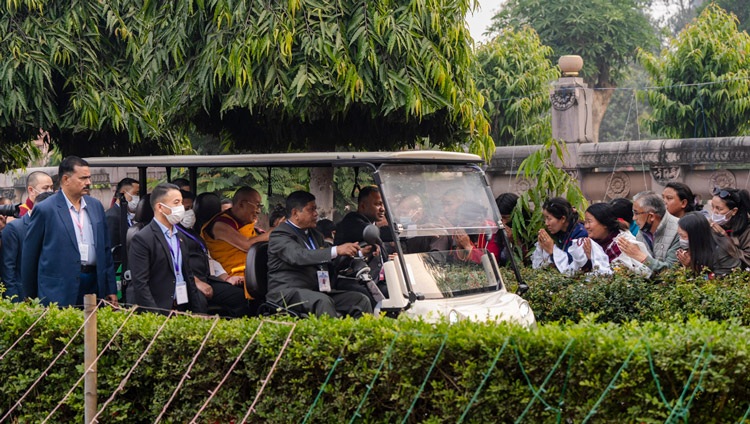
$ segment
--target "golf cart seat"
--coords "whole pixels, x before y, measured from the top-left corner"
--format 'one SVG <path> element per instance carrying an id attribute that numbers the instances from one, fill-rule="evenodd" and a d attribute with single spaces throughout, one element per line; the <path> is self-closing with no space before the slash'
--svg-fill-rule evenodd
<path id="1" fill-rule="evenodd" d="M 267 300 L 266 295 L 268 291 L 268 242 L 261 242 L 251 246 L 247 253 L 245 271 L 245 284 L 248 292 L 259 304 L 257 311 L 258 315 L 262 315 L 266 316 L 281 313 L 300 318 L 301 314 L 284 306 Z"/>

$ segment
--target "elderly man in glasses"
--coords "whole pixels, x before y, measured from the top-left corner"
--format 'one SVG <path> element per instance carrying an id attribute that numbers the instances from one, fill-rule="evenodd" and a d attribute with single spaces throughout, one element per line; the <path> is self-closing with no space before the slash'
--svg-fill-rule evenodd
<path id="1" fill-rule="evenodd" d="M 232 199 L 232 207 L 218 214 L 206 223 L 201 232 L 201 236 L 205 242 L 212 259 L 216 260 L 230 276 L 244 276 L 244 270 L 247 252 L 252 245 L 261 242 L 268 242 L 269 234 L 256 227 L 258 216 L 261 210 L 262 200 L 260 193 L 255 189 L 245 186 L 237 190 Z M 246 297 L 251 298 L 247 292 Z"/>
<path id="2" fill-rule="evenodd" d="M 640 229 L 637 236 L 637 240 L 642 242 L 648 247 L 649 253 L 644 253 L 635 244 L 623 239 L 617 241 L 622 252 L 646 265 L 655 273 L 667 268 L 678 265 L 677 252 L 679 248 L 678 219 L 667 212 L 663 198 L 651 191 L 638 193 L 634 198 L 633 207 L 633 217 Z"/>

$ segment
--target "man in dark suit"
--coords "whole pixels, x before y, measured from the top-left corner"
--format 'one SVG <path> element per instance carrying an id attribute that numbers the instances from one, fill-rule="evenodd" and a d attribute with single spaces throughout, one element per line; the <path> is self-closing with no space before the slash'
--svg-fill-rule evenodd
<path id="1" fill-rule="evenodd" d="M 106 212 L 106 220 L 111 242 L 114 249 L 113 254 L 114 260 L 116 264 L 120 264 L 126 253 L 124 249 L 122 236 L 127 230 L 121 230 L 122 212 L 119 202 L 120 196 L 124 197 L 127 202 L 126 222 L 129 229 L 133 224 L 134 214 L 140 198 L 138 193 L 140 185 L 137 180 L 127 177 L 119 181 L 117 185 L 115 195 L 111 206 Z"/>
<path id="2" fill-rule="evenodd" d="M 358 207 L 356 212 L 350 212 L 337 224 L 335 233 L 334 244 L 339 244 L 349 242 L 361 241 L 364 228 L 371 224 L 378 222 L 385 219 L 385 210 L 381 195 L 376 186 L 366 186 L 361 189 L 358 196 Z"/>
<path id="3" fill-rule="evenodd" d="M 94 293 L 116 305 L 117 300 L 114 269 L 111 253 L 111 246 L 106 226 L 104 210 L 100 202 L 88 195 L 91 181 L 91 175 L 87 161 L 75 156 L 64 158 L 59 167 L 60 185 L 61 190 L 46 201 L 34 208 L 23 244 L 21 275 L 26 287 L 37 287 L 38 295 L 44 305 L 55 302 L 61 306 L 82 305 L 84 294 Z"/>
<path id="4" fill-rule="evenodd" d="M 198 313 L 207 313 L 206 299 L 197 289 L 189 262 L 189 252 L 184 235 L 177 230 L 176 226 L 182 219 L 185 212 L 180 191 L 176 185 L 164 183 L 155 187 L 150 196 L 150 203 L 154 211 L 154 219 L 146 226 L 135 234 L 129 244 L 128 251 L 128 261 L 131 274 L 131 281 L 128 286 L 127 298 L 143 308 L 163 313 L 173 309 L 181 311 L 189 310 Z"/>
<path id="5" fill-rule="evenodd" d="M 334 239 L 334 245 L 350 242 L 362 242 L 364 229 L 369 225 L 385 220 L 385 210 L 383 201 L 377 186 L 371 185 L 362 188 L 359 193 L 357 211 L 350 212 L 337 224 Z M 384 257 L 378 246 L 367 246 L 363 251 L 367 259 L 371 277 L 377 284 L 383 295 L 388 296 L 387 287 L 381 273 Z M 373 308 L 378 309 L 377 302 L 367 289 L 354 280 L 340 280 L 338 288 L 345 290 L 355 290 L 366 294 L 370 300 Z M 381 230 L 381 240 L 391 239 L 388 226 L 383 226 Z M 341 266 L 348 267 L 351 261 L 342 261 Z"/>
<path id="6" fill-rule="evenodd" d="M 347 243 L 328 248 L 323 247 L 323 238 L 321 233 L 315 230 L 318 214 L 314 196 L 308 192 L 296 191 L 288 196 L 286 200 L 287 221 L 279 225 L 270 235 L 268 254 L 268 290 L 267 299 L 303 312 L 316 315 L 327 315 L 335 317 L 345 315 L 357 317 L 365 313 L 372 313 L 371 301 L 361 292 L 332 290 L 329 262 L 339 256 L 353 256 L 359 253 L 358 243 Z"/>
<path id="7" fill-rule="evenodd" d="M 34 298 L 38 295 L 36 285 L 25 287 L 21 277 L 21 263 L 23 242 L 28 226 L 33 209 L 30 209 L 23 217 L 10 221 L 2 232 L 2 242 L 3 248 L 0 252 L 2 257 L 2 264 L 0 267 L 0 274 L 6 289 L 4 296 L 12 299 L 13 302 L 21 302 L 27 298 Z M 40 203 L 53 195 L 53 192 L 41 192 L 35 199 L 36 204 Z"/>

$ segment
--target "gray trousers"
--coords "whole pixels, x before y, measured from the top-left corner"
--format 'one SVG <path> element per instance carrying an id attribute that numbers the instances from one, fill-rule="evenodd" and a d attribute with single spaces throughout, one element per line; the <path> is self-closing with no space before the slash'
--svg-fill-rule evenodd
<path id="1" fill-rule="evenodd" d="M 373 311 L 370 301 L 367 296 L 362 293 L 353 291 L 344 291 L 336 290 L 326 293 L 300 288 L 287 288 L 267 294 L 267 300 L 280 304 L 292 310 L 314 315 L 328 315 L 333 317 L 350 316 L 357 318 L 366 313 L 372 313 Z"/>

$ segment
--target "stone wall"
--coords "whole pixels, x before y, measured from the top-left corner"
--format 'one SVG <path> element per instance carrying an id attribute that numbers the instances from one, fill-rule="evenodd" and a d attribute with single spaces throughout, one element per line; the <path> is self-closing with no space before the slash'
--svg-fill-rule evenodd
<path id="1" fill-rule="evenodd" d="M 105 208 L 109 207 L 114 194 L 117 183 L 123 178 L 128 177 L 138 180 L 138 168 L 104 168 L 94 167 L 90 169 L 92 177 L 92 186 L 91 195 L 101 201 Z M 58 167 L 41 167 L 39 168 L 27 168 L 23 170 L 12 171 L 4 174 L 0 174 L 0 196 L 11 199 L 15 203 L 20 203 L 25 201 L 27 197 L 25 184 L 27 175 L 35 171 L 42 171 L 47 173 L 51 176 L 55 176 L 58 171 Z M 147 177 L 149 181 L 156 181 L 165 178 L 165 170 L 149 169 Z"/>
<path id="2" fill-rule="evenodd" d="M 660 193 L 668 182 L 675 181 L 687 184 L 704 202 L 710 198 L 713 187 L 750 188 L 750 137 L 648 140 L 599 143 L 568 143 L 569 151 L 576 153 L 572 160 L 578 164 L 568 171 L 578 178 L 585 196 L 592 202 L 607 201 L 613 198 L 626 197 L 630 198 L 639 191 L 650 190 Z M 535 182 L 516 178 L 518 166 L 531 153 L 537 150 L 542 146 L 515 146 L 511 147 L 498 147 L 486 171 L 495 195 L 505 192 L 519 193 L 532 186 Z"/>
<path id="3" fill-rule="evenodd" d="M 669 181 L 685 182 L 704 202 L 709 198 L 714 187 L 750 188 L 750 137 L 731 137 L 675 140 L 651 140 L 598 143 L 568 143 L 569 152 L 575 152 L 576 166 L 567 170 L 578 178 L 585 196 L 592 202 L 605 201 L 620 197 L 630 197 L 643 190 L 654 190 L 659 194 Z M 486 170 L 495 196 L 505 192 L 520 193 L 532 186 L 535 182 L 516 178 L 517 170 L 522 160 L 542 146 L 528 146 L 498 147 Z M 117 182 L 124 177 L 138 178 L 137 168 L 91 168 L 92 179 L 97 188 L 91 194 L 100 199 L 105 206 L 109 205 Z M 41 170 L 53 175 L 57 173 L 57 168 L 28 168 L 24 170 L 0 175 L 0 196 L 11 198 L 15 202 L 25 201 L 25 177 L 32 171 Z M 148 180 L 153 181 L 165 178 L 164 171 L 150 170 Z"/>

